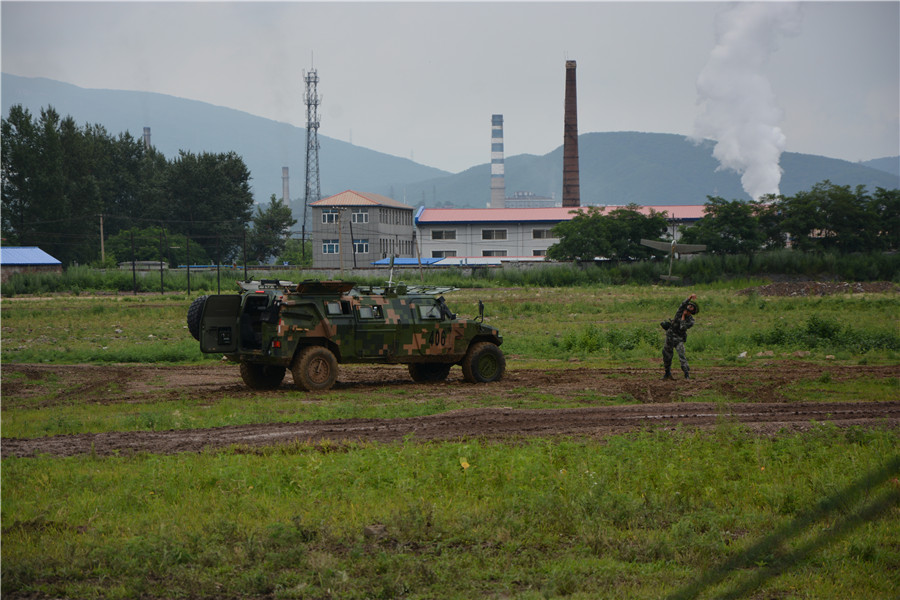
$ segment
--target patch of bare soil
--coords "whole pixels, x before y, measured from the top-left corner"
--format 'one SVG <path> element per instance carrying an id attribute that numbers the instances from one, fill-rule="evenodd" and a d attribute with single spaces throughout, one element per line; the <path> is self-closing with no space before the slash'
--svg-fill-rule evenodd
<path id="1" fill-rule="evenodd" d="M 900 287 L 891 282 L 821 282 L 809 281 L 807 282 L 777 282 L 761 286 L 739 290 L 740 294 L 747 295 L 754 293 L 764 296 L 822 296 L 843 293 L 873 293 L 900 292 Z"/>
<path id="2" fill-rule="evenodd" d="M 463 405 L 486 394 L 511 401 L 537 392 L 585 404 L 580 409 L 516 410 L 509 408 L 476 408 L 422 417 L 395 419 L 357 419 L 151 432 L 118 432 L 2 440 L 2 456 L 32 456 L 42 453 L 64 456 L 87 453 L 102 455 L 139 452 L 160 453 L 193 452 L 236 445 L 254 447 L 296 443 L 394 442 L 399 440 L 510 439 L 535 436 L 578 436 L 598 438 L 611 434 L 656 427 L 711 427 L 725 418 L 739 422 L 762 434 L 804 430 L 823 420 L 840 425 L 900 425 L 900 402 L 789 402 L 782 393 L 798 380 L 815 380 L 826 373 L 832 382 L 858 378 L 893 379 L 900 377 L 900 366 L 824 366 L 795 361 L 775 360 L 751 366 L 719 367 L 697 372 L 694 380 L 661 381 L 658 369 L 511 369 L 502 381 L 487 385 L 466 384 L 455 369 L 445 383 L 416 385 L 401 366 L 343 366 L 336 390 L 396 389 L 421 402 L 447 398 Z M 143 403 L 184 397 L 214 403 L 223 397 L 252 397 L 260 394 L 243 386 L 235 364 L 194 366 L 5 364 L 2 369 L 3 407 L 59 405 L 77 403 Z M 713 392 L 735 399 L 728 406 L 693 400 Z M 279 389 L 268 393 L 273 395 L 293 393 L 290 374 Z M 601 406 L 616 398 L 637 400 L 640 404 Z M 308 394 L 311 402 L 319 400 L 317 394 Z"/>

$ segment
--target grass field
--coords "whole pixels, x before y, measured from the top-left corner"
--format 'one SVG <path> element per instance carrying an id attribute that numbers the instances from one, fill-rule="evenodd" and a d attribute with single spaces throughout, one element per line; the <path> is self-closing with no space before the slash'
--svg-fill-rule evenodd
<path id="1" fill-rule="evenodd" d="M 760 437 L 725 419 L 712 432 L 656 430 L 613 436 L 600 441 L 578 439 L 334 445 L 297 444 L 263 449 L 238 448 L 196 454 L 7 458 L 2 463 L 2 595 L 11 598 L 821 598 L 891 598 L 900 590 L 900 436 L 896 430 L 816 426 L 806 433 Z M 652 287 L 466 289 L 447 295 L 452 310 L 473 317 L 478 298 L 486 304 L 486 320 L 501 329 L 510 368 L 566 369 L 587 364 L 617 368 L 658 366 L 662 332 L 657 322 L 670 317 L 687 290 Z M 843 365 L 897 365 L 900 352 L 897 294 L 858 294 L 807 298 L 742 295 L 733 286 L 696 287 L 702 308 L 686 346 L 696 367 L 753 365 L 768 351 L 778 360 Z M 206 360 L 185 328 L 186 296 L 17 297 L 2 300 L 2 362 L 203 364 Z M 29 437 L 69 433 L 215 426 L 303 418 L 400 417 L 460 408 L 440 398 L 424 405 L 396 390 L 336 390 L 311 404 L 300 392 L 279 395 L 277 406 L 266 396 L 198 403 L 189 398 L 141 404 L 44 403 L 41 397 L 2 399 L 2 437 Z M 897 381 L 821 378 L 794 384 L 797 399 L 895 401 Z M 532 389 L 518 408 L 561 406 L 555 399 Z M 69 387 L 68 381 L 44 382 L 50 390 Z"/>
<path id="2" fill-rule="evenodd" d="M 512 288 L 464 289 L 451 293 L 448 302 L 462 316 L 475 317 L 479 298 L 486 304 L 486 319 L 504 333 L 504 353 L 516 359 L 590 359 L 612 365 L 648 364 L 657 358 L 664 335 L 658 321 L 671 317 L 686 292 L 668 288 L 615 286 L 592 288 Z M 744 351 L 750 355 L 769 350 L 778 352 L 811 351 L 813 361 L 833 354 L 838 360 L 892 362 L 900 355 L 900 333 L 896 327 L 900 303 L 895 294 L 846 294 L 814 298 L 770 297 L 737 294 L 733 289 L 699 289 L 702 312 L 690 334 L 689 353 L 695 361 L 733 361 Z M 4 362 L 96 363 L 113 362 L 157 362 L 188 363 L 219 359 L 202 355 L 186 329 L 185 316 L 190 299 L 183 295 L 134 296 L 126 295 L 3 299 L 3 341 L 0 358 Z"/>

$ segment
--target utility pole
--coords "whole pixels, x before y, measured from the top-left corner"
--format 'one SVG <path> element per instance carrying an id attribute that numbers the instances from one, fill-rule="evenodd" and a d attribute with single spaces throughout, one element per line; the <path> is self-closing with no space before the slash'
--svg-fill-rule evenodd
<path id="1" fill-rule="evenodd" d="M 105 261 L 105 256 L 104 233 L 104 227 L 103 216 L 104 215 L 100 214 L 100 235 L 101 257 L 101 266 Z"/>
<path id="2" fill-rule="evenodd" d="M 339 211 L 338 216 L 338 242 L 339 264 L 339 271 L 343 276 L 343 254 L 344 246 L 342 236 L 342 225 L 343 221 L 342 216 L 342 211 Z"/>
<path id="3" fill-rule="evenodd" d="M 318 152 L 319 146 L 317 135 L 319 126 L 318 107 L 322 99 L 317 93 L 317 86 L 319 79 L 315 68 L 305 74 L 306 90 L 304 98 L 307 109 L 307 139 L 304 208 L 303 216 L 301 256 L 305 259 L 305 247 L 307 224 L 307 213 L 309 204 L 320 199 L 320 182 Z"/>
<path id="4" fill-rule="evenodd" d="M 160 257 L 159 261 L 160 283 L 161 294 L 165 295 L 164 294 L 164 278 L 163 269 L 164 247 L 164 228 L 161 228 L 160 233 Z"/>

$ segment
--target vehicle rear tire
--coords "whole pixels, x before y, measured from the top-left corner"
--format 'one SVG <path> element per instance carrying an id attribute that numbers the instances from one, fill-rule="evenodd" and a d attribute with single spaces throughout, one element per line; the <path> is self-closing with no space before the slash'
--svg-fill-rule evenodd
<path id="1" fill-rule="evenodd" d="M 278 388 L 284 378 L 286 371 L 285 367 L 244 362 L 242 361 L 240 365 L 240 370 L 241 376 L 245 384 L 252 389 L 263 390 L 269 390 Z"/>
<path id="2" fill-rule="evenodd" d="M 471 346 L 462 361 L 462 368 L 465 381 L 472 383 L 488 383 L 500 380 L 505 372 L 505 357 L 498 346 L 489 342 L 478 342 Z"/>
<path id="3" fill-rule="evenodd" d="M 205 304 L 208 297 L 206 294 L 195 299 L 190 306 L 187 315 L 187 324 L 189 331 L 194 338 L 199 341 L 200 337 L 200 322 Z"/>
<path id="4" fill-rule="evenodd" d="M 444 381 L 447 377 L 451 368 L 451 364 L 441 363 L 410 363 L 408 366 L 409 373 L 413 380 L 418 383 L 434 383 Z"/>
<path id="5" fill-rule="evenodd" d="M 309 346 L 300 352 L 291 368 L 295 385 L 306 391 L 321 391 L 329 389 L 333 386 L 337 378 L 338 364 L 333 352 L 322 346 Z"/>

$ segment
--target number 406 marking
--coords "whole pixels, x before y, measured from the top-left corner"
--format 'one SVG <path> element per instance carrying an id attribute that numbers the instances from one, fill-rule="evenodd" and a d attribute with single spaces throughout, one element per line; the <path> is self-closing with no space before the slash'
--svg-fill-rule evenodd
<path id="1" fill-rule="evenodd" d="M 441 346 L 446 345 L 448 336 L 446 330 L 434 330 L 429 334 L 428 341 L 429 345 L 439 345 Z"/>

